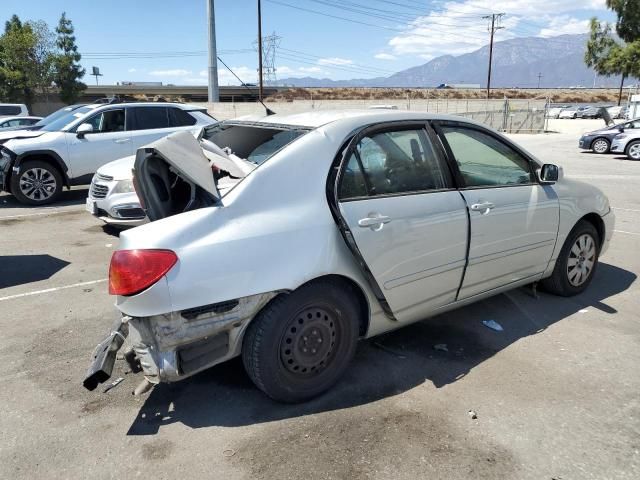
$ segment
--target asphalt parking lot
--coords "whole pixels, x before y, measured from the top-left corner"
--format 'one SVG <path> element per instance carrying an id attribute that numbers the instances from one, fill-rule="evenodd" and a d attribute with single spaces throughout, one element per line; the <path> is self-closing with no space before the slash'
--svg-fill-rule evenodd
<path id="1" fill-rule="evenodd" d="M 85 478 L 259 478 L 406 479 L 429 478 L 592 479 L 640 479 L 640 285 L 640 164 L 623 158 L 578 152 L 576 134 L 516 135 L 514 139 L 544 160 L 562 165 L 569 176 L 595 184 L 607 192 L 617 217 L 616 233 L 588 292 L 574 298 L 560 298 L 522 288 L 361 343 L 354 363 L 340 383 L 325 396 L 303 405 L 277 405 L 254 388 L 238 360 L 223 364 L 179 384 L 160 386 L 139 399 L 130 394 L 142 377 L 127 372 L 124 362 L 118 360 L 114 375 L 125 380 L 109 392 L 87 392 L 80 386 L 91 351 L 110 326 L 116 312 L 106 291 L 107 262 L 118 243 L 117 232 L 106 230 L 84 210 L 85 188 L 63 193 L 63 203 L 49 208 L 28 208 L 18 205 L 11 196 L 0 193 L 0 478 L 24 479 Z M 505 328 L 499 333 L 483 325 L 483 320 L 495 320 Z"/>

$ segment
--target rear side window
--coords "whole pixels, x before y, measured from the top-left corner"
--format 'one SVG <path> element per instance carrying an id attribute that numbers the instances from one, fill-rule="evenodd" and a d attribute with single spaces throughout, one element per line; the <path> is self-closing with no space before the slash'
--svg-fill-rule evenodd
<path id="1" fill-rule="evenodd" d="M 372 195 L 397 194 L 445 189 L 451 186 L 450 173 L 445 163 L 436 153 L 431 144 L 425 131 L 421 129 L 384 132 L 365 137 L 360 141 L 348 161 L 342 176 L 339 194 L 341 199 Z"/>
<path id="2" fill-rule="evenodd" d="M 21 112 L 21 108 L 18 106 L 0 105 L 0 115 L 19 115 Z"/>
<path id="3" fill-rule="evenodd" d="M 196 124 L 197 120 L 191 115 L 187 112 L 181 109 L 177 108 L 169 108 L 169 123 L 170 127 L 174 127 L 191 126 Z"/>
<path id="4" fill-rule="evenodd" d="M 133 109 L 136 119 L 136 123 L 135 130 L 160 129 L 169 127 L 168 110 L 166 107 L 135 107 Z"/>
<path id="5" fill-rule="evenodd" d="M 533 183 L 534 179 L 531 166 L 528 160 L 508 145 L 493 136 L 476 129 L 464 127 L 452 127 L 444 126 L 442 129 L 460 170 L 466 186 L 471 187 L 494 186 L 506 186 Z"/>

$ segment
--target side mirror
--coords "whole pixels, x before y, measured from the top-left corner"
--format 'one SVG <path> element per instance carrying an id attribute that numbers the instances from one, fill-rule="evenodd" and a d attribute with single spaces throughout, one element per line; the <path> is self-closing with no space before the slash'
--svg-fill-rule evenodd
<path id="1" fill-rule="evenodd" d="M 559 180 L 560 174 L 560 169 L 557 165 L 551 164 L 544 164 L 538 172 L 539 180 L 541 184 L 553 184 Z"/>
<path id="2" fill-rule="evenodd" d="M 76 133 L 77 138 L 84 138 L 86 134 L 94 132 L 93 131 L 93 127 L 91 124 L 87 123 L 83 123 L 77 128 Z"/>
<path id="3" fill-rule="evenodd" d="M 625 130 L 623 125 L 621 125 L 617 127 L 617 130 L 622 133 L 622 132 L 626 131 Z"/>

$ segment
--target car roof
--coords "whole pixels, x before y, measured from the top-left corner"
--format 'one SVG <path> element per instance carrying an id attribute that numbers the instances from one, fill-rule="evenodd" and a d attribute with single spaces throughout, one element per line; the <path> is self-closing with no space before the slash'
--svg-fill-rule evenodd
<path id="1" fill-rule="evenodd" d="M 334 110 L 314 111 L 290 114 L 276 114 L 255 119 L 256 122 L 267 124 L 289 125 L 312 128 L 323 126 L 340 120 L 351 119 L 358 117 L 364 124 L 390 121 L 413 120 L 461 120 L 461 118 L 449 115 L 434 114 L 429 112 L 374 109 L 346 109 L 344 110 Z"/>
<path id="2" fill-rule="evenodd" d="M 38 119 L 36 120 L 42 119 L 42 117 L 36 116 L 3 116 L 2 119 L 3 123 L 5 121 L 15 120 L 18 119 L 22 120 L 27 119 Z"/>
<path id="3" fill-rule="evenodd" d="M 206 109 L 205 107 L 198 105 L 191 105 L 182 103 L 164 102 L 119 102 L 121 103 L 101 104 L 92 104 L 86 105 L 98 108 L 106 108 L 113 107 L 111 108 L 132 107 L 145 107 L 149 106 L 154 107 L 166 107 L 168 106 L 175 107 L 187 110 L 200 109 Z"/>

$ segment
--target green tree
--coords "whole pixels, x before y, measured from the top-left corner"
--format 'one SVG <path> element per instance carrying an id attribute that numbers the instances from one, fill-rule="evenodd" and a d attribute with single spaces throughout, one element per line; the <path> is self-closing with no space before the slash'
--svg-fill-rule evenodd
<path id="1" fill-rule="evenodd" d="M 0 98 L 6 101 L 24 102 L 31 109 L 37 91 L 46 92 L 52 81 L 52 59 L 53 37 L 45 22 L 40 21 L 24 23 L 14 14 L 11 19 L 5 23 L 5 31 L 0 37 Z"/>
<path id="2" fill-rule="evenodd" d="M 56 30 L 57 36 L 56 45 L 59 51 L 55 56 L 54 62 L 55 68 L 55 82 L 59 89 L 59 94 L 62 101 L 69 104 L 74 103 L 82 92 L 86 89 L 86 85 L 79 80 L 84 76 L 85 71 L 80 64 L 81 56 L 75 43 L 74 28 L 72 22 L 66 17 L 66 13 L 63 12 Z"/>
<path id="3" fill-rule="evenodd" d="M 614 37 L 610 24 L 601 22 L 593 18 L 590 25 L 590 36 L 585 54 L 585 63 L 604 76 L 621 75 L 621 81 L 618 100 L 618 106 L 621 102 L 623 85 L 626 78 L 632 76 L 640 79 L 640 2 L 636 0 L 606 0 L 607 7 L 615 12 L 617 16 L 615 27 L 618 38 Z"/>

